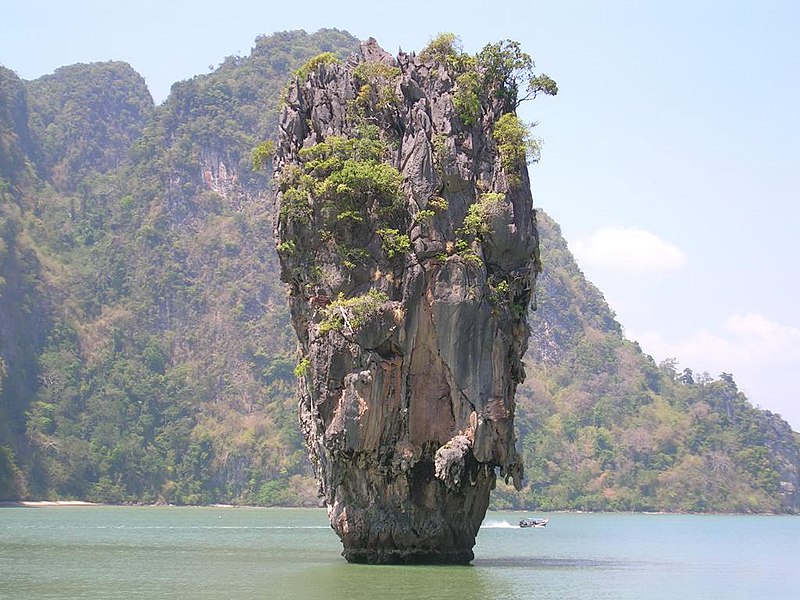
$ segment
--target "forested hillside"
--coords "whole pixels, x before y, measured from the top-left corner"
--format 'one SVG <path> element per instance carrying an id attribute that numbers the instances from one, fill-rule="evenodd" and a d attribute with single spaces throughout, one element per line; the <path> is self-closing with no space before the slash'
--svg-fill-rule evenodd
<path id="1" fill-rule="evenodd" d="M 214 72 L 175 84 L 167 101 L 155 107 L 141 77 L 123 62 L 68 66 L 35 81 L 22 81 L 10 70 L 0 67 L 0 498 L 78 498 L 108 502 L 315 504 L 316 490 L 298 430 L 294 394 L 295 342 L 274 248 L 269 173 L 253 169 L 253 148 L 274 136 L 282 93 L 291 72 L 322 51 L 347 57 L 359 42 L 344 31 L 322 30 L 316 33 L 290 32 L 258 38 L 249 57 L 228 57 Z M 529 377 L 519 391 L 517 421 L 528 481 L 523 491 L 497 490 L 496 504 L 547 508 L 777 511 L 798 509 L 798 443 L 785 421 L 750 405 L 727 373 L 715 379 L 655 363 L 623 335 L 601 293 L 583 278 L 555 224 L 540 212 L 543 271 L 527 361 Z"/>
<path id="2" fill-rule="evenodd" d="M 538 309 L 532 316 L 532 334 L 527 365 L 528 378 L 518 394 L 519 412 L 518 425 L 529 485 L 519 494 L 508 499 L 512 505 L 589 510 L 658 510 L 746 512 L 753 511 L 778 511 L 798 506 L 798 468 L 800 460 L 796 435 L 780 416 L 754 408 L 737 388 L 732 375 L 724 372 L 715 380 L 706 373 L 676 372 L 674 361 L 656 364 L 637 344 L 626 339 L 600 292 L 582 276 L 556 224 L 542 211 L 539 216 L 544 271 L 538 286 Z"/>
<path id="3" fill-rule="evenodd" d="M 3 180 L 20 185 L 4 190 L 3 210 L 10 213 L 3 240 L 18 247 L 3 265 L 3 276 L 20 283 L 3 295 L 3 358 L 6 365 L 1 409 L 6 462 L 5 472 L 20 472 L 14 483 L 4 482 L 5 496 L 76 497 L 112 502 L 204 503 L 220 500 L 266 503 L 289 498 L 317 502 L 297 427 L 293 395 L 294 335 L 289 327 L 283 288 L 278 280 L 267 175 L 252 170 L 252 148 L 275 132 L 280 96 L 291 71 L 325 50 L 347 56 L 358 44 L 349 34 L 327 29 L 311 36 L 297 31 L 258 39 L 249 58 L 228 57 L 215 72 L 175 84 L 168 100 L 156 109 L 140 77 L 122 62 L 72 66 L 24 86 L 10 71 L 2 72 L 18 108 L 3 123 L 10 150 L 3 153 Z M 19 316 L 22 299 L 38 303 L 29 323 Z"/>

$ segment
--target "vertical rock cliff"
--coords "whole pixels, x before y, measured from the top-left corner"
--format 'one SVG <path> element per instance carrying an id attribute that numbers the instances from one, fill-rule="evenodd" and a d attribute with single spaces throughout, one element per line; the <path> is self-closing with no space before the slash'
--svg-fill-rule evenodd
<path id="1" fill-rule="evenodd" d="M 451 48 L 394 58 L 370 40 L 345 64 L 323 54 L 308 63 L 288 88 L 275 161 L 278 209 L 277 238 L 283 280 L 289 284 L 292 317 L 303 357 L 298 365 L 301 424 L 332 525 L 344 544 L 343 555 L 351 562 L 388 563 L 468 563 L 473 557 L 472 548 L 498 474 L 519 484 L 523 469 L 515 448 L 514 415 L 516 386 L 525 377 L 521 360 L 529 341 L 526 315 L 538 269 L 538 238 L 526 166 L 527 131 L 516 119 L 517 88 L 513 70 L 490 54 L 470 58 Z M 500 44 L 493 48 L 508 59 L 508 47 Z"/>

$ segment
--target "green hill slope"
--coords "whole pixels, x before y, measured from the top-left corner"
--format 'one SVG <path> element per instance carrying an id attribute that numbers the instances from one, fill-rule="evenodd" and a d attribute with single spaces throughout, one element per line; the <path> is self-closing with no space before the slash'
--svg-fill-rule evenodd
<path id="1" fill-rule="evenodd" d="M 91 179 L 120 165 L 125 161 L 132 143 L 141 136 L 144 125 L 152 115 L 154 106 L 143 78 L 126 63 L 119 62 L 68 65 L 27 84 L 32 133 L 40 144 L 39 166 L 43 175 L 58 190 L 64 192 L 84 192 Z"/>
<path id="2" fill-rule="evenodd" d="M 44 346 L 50 325 L 49 311 L 45 300 L 48 288 L 35 243 L 28 234 L 26 223 L 31 207 L 25 204 L 26 195 L 40 186 L 33 160 L 38 154 L 29 126 L 28 98 L 24 83 L 10 70 L 0 67 L 0 498 L 14 498 L 27 495 L 27 479 L 16 463 L 16 456 L 29 457 L 30 450 L 26 443 L 26 412 L 38 386 L 37 359 Z"/>
<path id="3" fill-rule="evenodd" d="M 79 497 L 102 501 L 198 503 L 225 500 L 262 503 L 287 498 L 315 503 L 315 490 L 297 428 L 293 395 L 294 345 L 272 239 L 271 201 L 267 195 L 267 176 L 253 171 L 251 149 L 276 127 L 279 96 L 292 70 L 323 50 L 348 55 L 358 42 L 348 34 L 329 29 L 310 35 L 298 31 L 258 39 L 249 58 L 228 58 L 216 72 L 176 84 L 168 100 L 151 112 L 128 142 L 123 165 L 109 169 L 124 136 L 135 129 L 129 119 L 109 119 L 120 126 L 114 132 L 86 125 L 81 119 L 98 120 L 95 109 L 133 114 L 130 105 L 145 106 L 148 99 L 116 87 L 101 98 L 108 77 L 124 78 L 127 67 L 116 63 L 61 69 L 53 77 L 27 84 L 29 119 L 42 151 L 36 166 L 43 180 L 26 187 L 15 202 L 39 259 L 46 261 L 45 277 L 49 287 L 38 292 L 54 317 L 43 342 L 22 361 L 35 371 L 32 388 L 7 396 L 25 399 L 12 410 L 21 425 L 0 440 L 11 451 L 32 496 Z M 80 80 L 75 84 L 98 93 L 85 94 L 88 104 L 44 114 L 69 73 Z M 90 175 L 77 175 L 63 166 L 80 157 L 113 157 L 89 167 Z M 69 132 L 98 132 L 70 140 Z M 43 132 L 62 133 L 51 140 Z"/>

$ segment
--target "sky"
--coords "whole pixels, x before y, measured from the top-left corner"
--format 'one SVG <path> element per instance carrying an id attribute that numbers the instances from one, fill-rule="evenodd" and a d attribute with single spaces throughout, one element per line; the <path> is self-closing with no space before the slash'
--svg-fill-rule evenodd
<path id="1" fill-rule="evenodd" d="M 538 69 L 558 81 L 559 95 L 522 104 L 519 112 L 543 142 L 542 160 L 531 168 L 535 204 L 557 220 L 585 275 L 601 289 L 626 331 L 654 360 L 676 359 L 678 367 L 711 374 L 730 373 L 754 405 L 779 413 L 800 431 L 800 394 L 794 379 L 800 375 L 800 287 L 798 262 L 800 212 L 800 3 L 793 0 L 672 0 L 665 2 L 622 0 L 444 0 L 302 2 L 177 0 L 100 1 L 0 0 L 0 62 L 30 80 L 70 63 L 124 59 L 143 75 L 157 103 L 167 98 L 171 84 L 217 67 L 227 55 L 247 55 L 258 35 L 293 29 L 340 28 L 364 40 L 373 35 L 386 50 L 420 50 L 439 31 L 458 33 L 467 52 L 477 52 L 487 43 L 514 38 L 533 56 Z"/>

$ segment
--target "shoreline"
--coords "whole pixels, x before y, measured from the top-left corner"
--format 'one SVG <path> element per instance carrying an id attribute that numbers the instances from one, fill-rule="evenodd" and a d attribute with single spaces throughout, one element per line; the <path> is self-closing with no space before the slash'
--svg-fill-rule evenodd
<path id="1" fill-rule="evenodd" d="M 41 501 L 33 501 L 25 500 L 23 501 L 4 501 L 0 502 L 0 507 L 27 507 L 31 508 L 40 507 L 71 507 L 76 506 L 80 507 L 85 506 L 100 506 L 100 504 L 92 502 L 77 500 Z"/>

